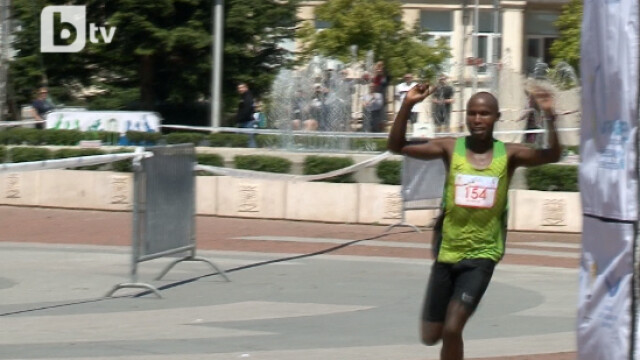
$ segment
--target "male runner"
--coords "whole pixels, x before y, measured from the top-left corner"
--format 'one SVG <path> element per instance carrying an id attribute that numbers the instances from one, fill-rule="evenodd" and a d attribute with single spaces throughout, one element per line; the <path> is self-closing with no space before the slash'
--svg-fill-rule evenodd
<path id="1" fill-rule="evenodd" d="M 424 304 L 421 327 L 421 335 L 424 345 L 435 345 L 442 339 L 441 360 L 463 359 L 463 344 L 462 333 L 465 325 L 476 308 L 490 281 L 495 265 L 503 257 L 506 231 L 506 211 L 509 182 L 517 166 L 534 166 L 558 161 L 562 153 L 556 130 L 554 106 L 551 93 L 541 88 L 534 89 L 533 95 L 549 124 L 549 149 L 536 149 L 520 144 L 504 143 L 493 138 L 494 126 L 500 115 L 497 99 L 487 91 L 474 94 L 467 103 L 466 122 L 470 135 L 458 138 L 437 138 L 421 144 L 409 144 L 406 140 L 407 123 L 412 107 L 434 92 L 435 88 L 425 84 L 420 84 L 412 88 L 406 96 L 388 137 L 388 149 L 396 153 L 427 160 L 439 158 L 443 159 L 448 170 L 442 207 L 443 213 L 436 228 L 439 235 L 434 238 L 434 261 Z"/>

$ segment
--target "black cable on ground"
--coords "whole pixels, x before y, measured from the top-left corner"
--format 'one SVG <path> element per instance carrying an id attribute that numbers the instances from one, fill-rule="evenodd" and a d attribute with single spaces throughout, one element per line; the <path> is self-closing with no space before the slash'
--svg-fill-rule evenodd
<path id="1" fill-rule="evenodd" d="M 389 235 L 412 233 L 414 230 L 399 232 L 385 233 L 368 238 L 349 241 L 345 243 L 325 249 L 310 253 L 296 255 L 253 263 L 225 270 L 226 274 L 238 271 L 257 267 L 276 263 L 300 259 L 321 255 L 333 252 L 364 241 L 376 240 Z M 6 312 L 7 313 L 0 313 L 0 317 L 15 315 L 64 307 L 68 306 L 92 303 L 115 299 L 128 298 L 138 298 L 153 293 L 152 291 L 148 290 L 137 294 L 109 297 L 76 301 L 72 302 L 45 306 L 29 309 Z M 159 290 L 164 290 L 191 283 L 207 277 L 218 275 L 219 273 L 215 272 L 167 284 L 157 288 Z"/>

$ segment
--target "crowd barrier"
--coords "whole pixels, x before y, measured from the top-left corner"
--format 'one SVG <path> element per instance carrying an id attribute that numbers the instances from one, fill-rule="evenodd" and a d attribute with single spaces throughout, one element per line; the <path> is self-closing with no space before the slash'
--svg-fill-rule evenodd
<path id="1" fill-rule="evenodd" d="M 187 255 L 172 262 L 159 274 L 156 280 L 160 279 L 179 263 L 185 261 L 197 261 L 207 263 L 227 281 L 230 281 L 225 272 L 212 262 L 196 255 L 195 216 L 195 148 L 190 144 L 147 148 L 152 156 L 141 158 L 134 162 L 134 190 L 131 277 L 131 282 L 117 284 L 105 297 L 110 297 L 121 288 L 143 288 L 151 291 L 159 297 L 162 297 L 153 285 L 137 281 L 137 268 L 139 263 L 171 255 L 187 253 Z"/>
<path id="2" fill-rule="evenodd" d="M 401 192 L 402 203 L 401 218 L 398 223 L 390 225 L 387 229 L 388 231 L 397 226 L 408 226 L 419 232 L 421 230 L 416 226 L 407 222 L 406 212 L 413 210 L 428 210 L 439 209 L 443 192 L 443 188 L 446 178 L 446 169 L 443 161 L 439 159 L 427 161 L 406 156 L 404 156 L 402 162 L 402 169 Z"/>

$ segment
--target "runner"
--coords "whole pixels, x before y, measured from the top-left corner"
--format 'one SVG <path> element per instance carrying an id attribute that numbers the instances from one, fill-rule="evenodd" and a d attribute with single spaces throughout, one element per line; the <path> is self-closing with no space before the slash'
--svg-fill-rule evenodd
<path id="1" fill-rule="evenodd" d="M 388 149 L 396 153 L 427 160 L 442 158 L 448 170 L 441 215 L 437 224 L 434 239 L 434 261 L 424 303 L 421 326 L 422 343 L 432 346 L 442 340 L 441 360 L 463 359 L 463 328 L 477 307 L 490 281 L 495 265 L 503 258 L 506 235 L 506 213 L 509 182 L 516 168 L 520 166 L 534 166 L 559 161 L 561 153 L 561 148 L 556 131 L 554 101 L 549 91 L 539 87 L 533 90 L 532 95 L 549 123 L 549 149 L 536 149 L 520 144 L 504 143 L 493 138 L 494 126 L 500 115 L 497 98 L 487 92 L 478 92 L 467 102 L 466 121 L 470 133 L 467 137 L 431 139 L 426 143 L 412 145 L 406 141 L 407 120 L 410 116 L 411 108 L 436 91 L 435 87 L 423 84 L 413 87 L 407 94 L 388 137 Z"/>

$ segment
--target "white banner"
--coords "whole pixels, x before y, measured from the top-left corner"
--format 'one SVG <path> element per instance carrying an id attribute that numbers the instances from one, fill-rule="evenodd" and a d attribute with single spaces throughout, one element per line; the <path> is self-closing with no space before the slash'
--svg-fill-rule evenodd
<path id="1" fill-rule="evenodd" d="M 584 2 L 584 13 L 582 27 L 581 63 L 582 85 L 582 107 L 580 188 L 584 213 L 600 217 L 624 220 L 637 220 L 637 180 L 635 135 L 637 130 L 638 114 L 638 0 L 593 0 Z"/>
<path id="2" fill-rule="evenodd" d="M 109 131 L 123 133 L 128 131 L 151 132 L 158 132 L 161 122 L 161 118 L 157 113 L 151 112 L 123 111 L 54 111 L 47 114 L 46 121 L 46 129 L 64 129 L 86 131 Z"/>
<path id="3" fill-rule="evenodd" d="M 631 347 L 632 312 L 633 247 L 635 232 L 634 223 L 607 222 L 593 217 L 585 217 L 583 224 L 583 251 L 580 272 L 580 286 L 578 320 L 578 360 L 613 360 L 630 359 Z"/>

